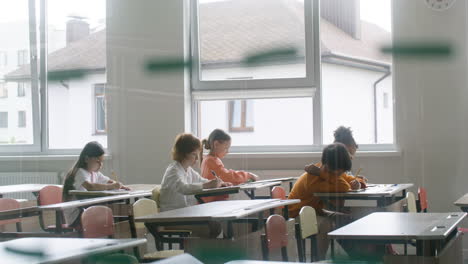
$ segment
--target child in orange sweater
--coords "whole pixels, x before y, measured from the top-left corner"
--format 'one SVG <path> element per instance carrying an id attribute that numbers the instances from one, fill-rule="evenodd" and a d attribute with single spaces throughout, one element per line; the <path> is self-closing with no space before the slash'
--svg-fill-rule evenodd
<path id="1" fill-rule="evenodd" d="M 203 140 L 202 144 L 205 149 L 209 150 L 209 154 L 202 158 L 201 163 L 201 175 L 205 178 L 211 180 L 215 178 L 215 175 L 219 177 L 222 181 L 231 183 L 234 185 L 238 185 L 249 180 L 256 181 L 259 177 L 253 173 L 242 171 L 237 171 L 225 168 L 221 160 L 223 158 L 228 154 L 231 143 L 231 138 L 227 133 L 220 129 L 215 129 L 210 134 L 208 138 Z M 224 200 L 228 199 L 228 195 L 223 195 L 221 196 L 207 197 L 203 198 L 205 202 Z M 203 148 L 200 156 L 203 157 Z"/>
<path id="2" fill-rule="evenodd" d="M 323 150 L 321 162 L 318 175 L 312 175 L 306 172 L 298 179 L 290 193 L 287 199 L 301 199 L 300 204 L 289 205 L 289 215 L 292 217 L 297 217 L 300 211 L 303 206 L 310 206 L 316 209 L 319 232 L 317 239 L 318 241 L 318 253 L 319 259 L 324 259 L 328 248 L 329 242 L 327 235 L 337 224 L 341 226 L 341 222 L 345 222 L 349 221 L 347 215 L 341 213 L 325 210 L 323 201 L 312 193 L 317 192 L 346 192 L 350 190 L 360 188 L 360 183 L 349 183 L 346 178 L 344 173 L 352 168 L 352 162 L 349 154 L 345 146 L 339 142 L 328 146 Z"/>

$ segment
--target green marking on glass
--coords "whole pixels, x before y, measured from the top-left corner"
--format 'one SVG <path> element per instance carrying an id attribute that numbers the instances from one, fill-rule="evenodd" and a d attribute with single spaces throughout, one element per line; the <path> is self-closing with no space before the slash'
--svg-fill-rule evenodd
<path id="1" fill-rule="evenodd" d="M 244 64 L 249 65 L 261 64 L 262 63 L 277 61 L 289 61 L 296 60 L 297 58 L 297 54 L 298 52 L 296 48 L 292 47 L 288 48 L 282 48 L 274 49 L 264 52 L 257 53 L 246 57 L 243 61 Z"/>
<path id="2" fill-rule="evenodd" d="M 398 56 L 425 57 L 433 56 L 442 57 L 449 57 L 452 53 L 452 48 L 450 44 L 444 43 L 399 43 L 401 44 L 396 44 L 388 46 L 384 46 L 380 49 L 382 53 L 391 54 Z"/>
<path id="3" fill-rule="evenodd" d="M 165 58 L 167 59 L 153 59 L 147 62 L 145 66 L 146 71 L 153 73 L 154 72 L 163 72 L 177 70 L 182 69 L 180 68 L 190 67 L 191 63 L 191 61 L 189 60 L 185 61 L 182 59 L 173 59 L 169 58 L 169 59 Z"/>
<path id="4" fill-rule="evenodd" d="M 82 69 L 76 69 L 72 70 L 67 70 L 53 71 L 49 71 L 47 75 L 48 81 L 56 81 L 74 79 L 83 79 L 86 74 L 86 70 Z"/>

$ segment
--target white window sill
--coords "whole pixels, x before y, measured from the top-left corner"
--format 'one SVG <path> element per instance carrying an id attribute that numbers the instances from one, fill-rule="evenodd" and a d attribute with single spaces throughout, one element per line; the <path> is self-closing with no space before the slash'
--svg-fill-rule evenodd
<path id="1" fill-rule="evenodd" d="M 260 158 L 258 159 L 273 158 L 317 158 L 321 157 L 322 152 L 251 152 L 249 153 L 229 153 L 226 158 L 231 159 L 253 159 Z M 402 155 L 402 151 L 393 150 L 387 151 L 358 151 L 355 156 L 358 158 L 361 157 L 399 157 Z"/>
<path id="2" fill-rule="evenodd" d="M 32 155 L 4 156 L 0 156 L 0 162 L 3 161 L 36 161 L 40 160 L 49 161 L 70 161 L 77 160 L 80 156 L 76 154 L 70 155 L 56 155 L 38 154 L 36 155 Z M 107 160 L 111 160 L 113 156 L 109 155 L 105 155 L 106 159 Z"/>

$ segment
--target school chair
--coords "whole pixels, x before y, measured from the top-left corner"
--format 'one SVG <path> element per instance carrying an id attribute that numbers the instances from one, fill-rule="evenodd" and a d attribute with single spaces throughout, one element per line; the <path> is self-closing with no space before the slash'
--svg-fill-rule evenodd
<path id="1" fill-rule="evenodd" d="M 417 213 L 417 209 L 415 197 L 414 193 L 410 192 L 407 192 L 406 195 L 406 206 L 407 212 L 412 213 Z"/>
<path id="2" fill-rule="evenodd" d="M 261 237 L 263 260 L 269 260 L 269 254 L 272 250 L 276 250 L 281 249 L 282 261 L 288 261 L 287 247 L 288 243 L 288 235 L 287 231 L 286 220 L 280 215 L 275 214 L 267 218 L 265 229 L 265 233 Z"/>
<path id="3" fill-rule="evenodd" d="M 49 185 L 42 188 L 39 192 L 37 199 L 38 205 L 41 206 L 49 205 L 53 204 L 62 203 L 62 187 L 53 185 Z M 56 226 L 54 225 L 46 225 L 44 218 L 44 212 L 39 213 L 39 223 L 42 229 L 49 232 L 55 232 Z M 62 229 L 66 232 L 70 232 L 75 230 L 66 224 L 62 224 Z M 64 219 L 63 212 L 60 212 L 58 217 L 61 217 L 62 223 L 65 223 Z"/>
<path id="4" fill-rule="evenodd" d="M 419 187 L 418 190 L 418 196 L 419 212 L 423 212 L 426 213 L 428 209 L 427 192 L 425 188 L 421 187 Z"/>
<path id="5" fill-rule="evenodd" d="M 315 209 L 309 206 L 305 206 L 300 210 L 295 227 L 296 237 L 298 253 L 299 261 L 304 263 L 306 260 L 306 239 L 310 239 L 311 243 L 311 262 L 319 260 L 318 259 L 317 237 L 318 231 L 318 226 Z"/>
<path id="6" fill-rule="evenodd" d="M 271 197 L 272 199 L 276 199 L 285 200 L 286 198 L 286 192 L 283 187 L 279 186 L 275 186 L 271 191 Z M 278 210 L 286 210 L 286 208 L 285 206 L 281 206 L 279 207 L 270 209 L 270 214 L 272 215 L 279 212 L 276 211 Z M 286 215 L 285 213 L 284 215 Z"/>
<path id="7" fill-rule="evenodd" d="M 17 200 L 8 198 L 0 198 L 0 211 L 5 211 L 18 209 L 20 208 L 20 204 Z M 0 222 L 0 226 L 6 226 L 4 225 L 15 223 L 17 232 L 22 232 L 21 219 L 19 218 L 14 218 L 16 219 L 1 220 Z"/>
<path id="8" fill-rule="evenodd" d="M 82 232 L 83 238 L 105 238 L 103 237 L 113 238 L 114 234 L 114 223 L 112 211 L 109 207 L 103 206 L 93 206 L 88 208 L 83 212 L 81 216 Z"/>
<path id="9" fill-rule="evenodd" d="M 181 249 L 183 249 L 183 238 L 191 234 L 191 232 L 186 230 L 162 230 L 158 232 L 163 236 L 155 238 L 156 247 L 158 251 L 144 254 L 140 254 L 140 252 L 135 252 L 141 256 L 140 259 L 144 262 L 157 260 L 179 255 L 184 253 L 184 250 L 172 250 L 172 243 L 176 242 L 179 243 Z M 135 218 L 150 215 L 157 214 L 159 210 L 155 201 L 148 199 L 144 198 L 139 200 L 133 204 L 133 214 Z M 137 235 L 137 237 L 141 235 L 143 230 L 144 233 L 143 236 L 147 236 L 147 231 L 143 223 L 135 223 L 135 227 Z M 163 242 L 169 243 L 169 250 L 163 250 Z M 172 237 L 172 235 L 177 235 L 180 237 L 176 238 Z"/>

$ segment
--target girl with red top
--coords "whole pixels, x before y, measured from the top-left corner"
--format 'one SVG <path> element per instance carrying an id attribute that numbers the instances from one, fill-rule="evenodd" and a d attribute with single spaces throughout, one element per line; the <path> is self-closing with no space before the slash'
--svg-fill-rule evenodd
<path id="1" fill-rule="evenodd" d="M 234 185 L 238 185 L 249 180 L 256 181 L 259 177 L 253 173 L 242 171 L 238 171 L 225 168 L 221 160 L 223 158 L 228 154 L 231 143 L 231 138 L 227 133 L 220 129 L 214 129 L 211 133 L 208 138 L 202 141 L 202 147 L 210 151 L 203 159 L 203 148 L 201 151 L 201 176 L 212 181 L 217 175 L 222 181 L 231 183 Z M 206 202 L 224 200 L 228 199 L 228 195 L 223 195 L 221 196 L 207 197 L 203 199 Z"/>

